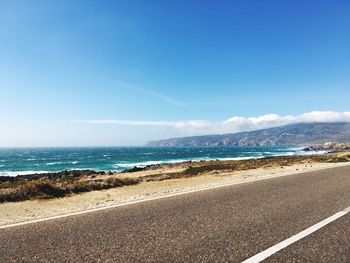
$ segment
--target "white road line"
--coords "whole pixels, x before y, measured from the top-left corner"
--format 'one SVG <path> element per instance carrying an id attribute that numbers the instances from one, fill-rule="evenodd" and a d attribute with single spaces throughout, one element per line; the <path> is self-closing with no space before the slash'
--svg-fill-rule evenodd
<path id="1" fill-rule="evenodd" d="M 135 204 L 156 200 L 170 197 L 183 195 L 191 193 L 199 192 L 214 189 L 236 185 L 252 182 L 260 181 L 282 177 L 286 176 L 312 172 L 346 166 L 350 165 L 348 162 L 344 164 L 340 164 L 336 166 L 330 167 L 326 167 L 310 169 L 305 171 L 301 170 L 296 171 L 270 175 L 266 175 L 260 178 L 247 179 L 243 181 L 213 186 L 205 187 L 198 189 L 194 189 L 186 191 L 183 191 L 175 193 L 139 200 L 124 203 L 116 204 L 108 206 L 96 208 L 75 212 L 49 217 L 31 220 L 23 222 L 16 223 L 5 225 L 0 225 L 0 229 L 4 229 L 19 226 L 36 223 L 57 219 L 78 215 L 99 211 Z"/>
<path id="2" fill-rule="evenodd" d="M 308 228 L 289 238 L 265 250 L 242 262 L 243 263 L 257 263 L 262 261 L 290 245 L 313 233 L 318 230 L 332 222 L 349 213 L 350 211 L 350 207 L 347 207 L 347 208 L 335 214 L 316 224 Z"/>
<path id="3" fill-rule="evenodd" d="M 107 210 L 113 208 L 126 206 L 145 202 L 162 199 L 170 197 L 178 196 L 193 193 L 214 189 L 237 185 L 251 182 L 260 181 L 286 176 L 288 174 L 282 174 L 277 176 L 273 175 L 274 176 L 266 176 L 262 178 L 247 179 L 244 181 L 235 182 L 231 183 L 218 185 L 214 186 L 205 187 L 198 189 L 192 189 L 187 191 L 183 191 L 175 193 L 160 196 L 137 200 L 124 203 L 116 204 L 108 206 L 75 212 L 49 217 L 32 220 L 0 226 L 0 229 L 2 229 L 19 226 L 47 221 L 57 219 L 78 215 L 85 214 L 98 211 Z"/>

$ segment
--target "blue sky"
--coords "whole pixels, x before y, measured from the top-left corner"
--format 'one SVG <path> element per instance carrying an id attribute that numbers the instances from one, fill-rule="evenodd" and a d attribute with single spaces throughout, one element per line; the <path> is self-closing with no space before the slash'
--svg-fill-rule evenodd
<path id="1" fill-rule="evenodd" d="M 186 135 L 230 132 L 271 126 L 286 123 L 286 117 L 295 121 L 324 117 L 327 121 L 348 119 L 350 95 L 350 1 L 185 1 L 132 1 L 28 1 L 2 0 L 0 4 L 0 146 L 141 145 L 148 140 Z M 229 126 L 222 125 L 228 121 L 236 122 Z"/>

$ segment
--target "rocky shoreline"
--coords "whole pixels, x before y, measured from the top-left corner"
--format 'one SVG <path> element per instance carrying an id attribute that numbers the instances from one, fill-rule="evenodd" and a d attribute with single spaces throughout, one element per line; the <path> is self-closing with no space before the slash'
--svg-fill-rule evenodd
<path id="1" fill-rule="evenodd" d="M 219 176 L 223 176 L 242 171 L 273 168 L 282 169 L 296 165 L 303 167 L 311 167 L 315 164 L 326 163 L 346 162 L 350 161 L 350 153 L 343 155 L 329 154 L 315 155 L 289 156 L 269 157 L 265 158 L 242 160 L 219 160 L 166 164 L 149 165 L 145 167 L 135 167 L 123 172 L 101 172 L 90 170 L 74 170 L 51 173 L 24 175 L 20 175 L 16 177 L 0 177 L 0 203 L 5 202 L 13 202 L 34 199 L 44 199 L 62 197 L 87 192 L 107 189 L 139 184 L 147 182 L 157 182 L 166 180 L 196 177 L 204 175 Z"/>
<path id="2" fill-rule="evenodd" d="M 177 167 L 176 166 L 180 164 L 178 164 L 165 163 L 163 164 L 156 164 L 148 165 L 144 167 L 139 167 L 135 166 L 132 168 L 124 170 L 119 172 L 107 171 L 97 171 L 88 169 L 80 170 L 65 170 L 57 172 L 39 173 L 27 174 L 23 175 L 11 176 L 0 176 L 0 182 L 12 182 L 29 181 L 33 181 L 42 179 L 53 180 L 68 180 L 77 179 L 83 177 L 90 178 L 94 178 L 98 176 L 109 176 L 119 174 L 124 174 L 161 169 Z M 183 164 L 188 164 L 193 163 L 190 161 L 180 163 Z"/>
<path id="3" fill-rule="evenodd" d="M 42 179 L 55 180 L 64 180 L 77 178 L 82 177 L 93 177 L 95 176 L 108 174 L 110 173 L 102 171 L 86 170 L 63 170 L 65 171 L 56 172 L 42 173 L 38 173 L 22 175 L 12 176 L 0 176 L 0 182 L 11 182 L 26 181 L 30 181 Z"/>
<path id="4" fill-rule="evenodd" d="M 12 182 L 29 181 L 33 181 L 41 179 L 54 180 L 68 180 L 80 178 L 84 177 L 88 177 L 93 178 L 97 176 L 132 173 L 155 170 L 160 169 L 167 169 L 172 168 L 183 165 L 188 165 L 198 162 L 186 161 L 179 163 L 171 163 L 155 164 L 149 165 L 142 167 L 135 166 L 132 168 L 121 171 L 97 171 L 89 169 L 79 170 L 65 170 L 57 172 L 37 173 L 13 176 L 0 176 L 0 182 Z M 307 152 L 316 151 L 323 151 L 327 154 L 334 154 L 346 151 L 350 151 L 350 144 L 342 143 L 336 143 L 328 142 L 324 144 L 318 144 L 307 146 L 301 150 Z M 207 161 L 198 161 L 201 162 L 209 162 Z"/>
<path id="5" fill-rule="evenodd" d="M 184 166 L 188 166 L 192 164 L 214 162 L 225 162 L 218 160 L 206 161 L 188 161 L 177 163 L 173 163 L 153 164 L 142 167 L 135 166 L 132 168 L 121 171 L 97 171 L 89 169 L 79 170 L 65 170 L 57 172 L 37 173 L 21 175 L 13 176 L 0 176 L 0 182 L 10 182 L 33 181 L 42 179 L 49 180 L 54 180 L 58 181 L 63 180 L 72 180 L 82 178 L 94 178 L 98 176 L 110 175 L 123 174 L 135 173 L 139 172 L 156 170 L 161 169 L 170 169 L 175 167 Z M 322 145 L 312 145 L 314 146 L 309 146 L 301 150 L 306 152 L 311 151 L 319 151 L 326 150 L 328 152 L 322 155 L 327 155 L 327 153 L 333 153 L 339 152 L 339 150 L 335 151 L 335 148 L 327 148 Z M 276 159 L 283 158 L 283 156 L 277 156 L 275 157 L 266 157 L 262 159 Z M 300 156 L 294 156 L 291 158 L 296 158 Z M 253 160 L 253 158 L 245 161 Z"/>
<path id="6" fill-rule="evenodd" d="M 301 150 L 308 152 L 309 151 L 324 151 L 328 153 L 338 153 L 343 152 L 350 151 L 350 144 L 348 143 L 341 143 L 327 142 L 323 144 L 317 144 L 306 147 Z"/>

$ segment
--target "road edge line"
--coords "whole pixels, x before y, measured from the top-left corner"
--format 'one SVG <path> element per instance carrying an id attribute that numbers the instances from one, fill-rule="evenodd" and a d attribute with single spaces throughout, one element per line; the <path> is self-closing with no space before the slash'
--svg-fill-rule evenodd
<path id="1" fill-rule="evenodd" d="M 184 191 L 155 197 L 138 200 L 122 203 L 112 205 L 103 207 L 95 208 L 87 210 L 79 211 L 50 217 L 42 218 L 21 222 L 5 225 L 0 225 L 0 229 L 4 229 L 9 228 L 47 221 L 68 217 L 90 213 L 100 211 L 106 210 L 114 208 L 126 206 L 140 203 L 157 200 L 165 198 L 183 195 L 193 193 L 214 189 L 226 187 L 248 183 L 253 182 L 266 180 L 283 177 L 285 176 L 294 175 L 313 172 L 330 169 L 337 168 L 350 165 L 349 163 L 346 163 L 332 167 L 328 167 L 312 169 L 308 171 L 302 171 L 302 170 L 291 173 L 288 172 L 284 174 L 282 173 L 277 175 L 277 174 L 266 176 L 259 178 L 247 179 L 243 181 L 230 183 L 227 184 L 217 185 Z"/>

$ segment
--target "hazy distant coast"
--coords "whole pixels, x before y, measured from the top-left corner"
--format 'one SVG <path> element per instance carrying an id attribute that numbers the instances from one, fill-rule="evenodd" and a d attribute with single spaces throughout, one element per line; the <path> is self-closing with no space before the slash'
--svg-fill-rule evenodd
<path id="1" fill-rule="evenodd" d="M 292 146 L 306 146 L 316 144 L 322 144 L 325 142 L 329 142 L 350 143 L 350 123 L 343 122 L 325 123 L 300 123 L 253 131 L 228 134 L 196 136 L 175 138 L 161 140 L 151 141 L 146 146 L 161 147 L 188 147 L 219 146 Z"/>

